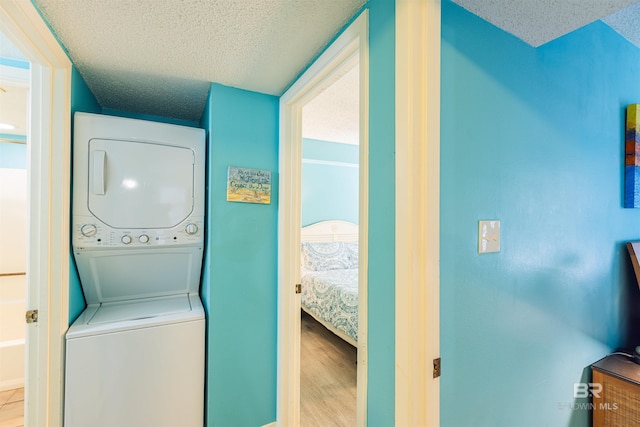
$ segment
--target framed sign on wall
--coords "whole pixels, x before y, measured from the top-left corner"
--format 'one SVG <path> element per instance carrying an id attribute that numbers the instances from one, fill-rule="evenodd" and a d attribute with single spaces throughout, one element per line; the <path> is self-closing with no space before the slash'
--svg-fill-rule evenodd
<path id="1" fill-rule="evenodd" d="M 238 202 L 264 204 L 270 204 L 271 198 L 271 172 L 266 170 L 261 170 L 229 166 L 228 170 L 227 185 L 227 201 L 234 202 Z"/>

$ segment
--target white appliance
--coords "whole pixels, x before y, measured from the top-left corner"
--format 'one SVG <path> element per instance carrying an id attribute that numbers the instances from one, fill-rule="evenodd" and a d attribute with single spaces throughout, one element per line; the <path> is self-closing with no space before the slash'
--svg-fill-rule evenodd
<path id="1" fill-rule="evenodd" d="M 203 426 L 204 416 L 205 313 L 198 295 L 204 243 L 205 130 L 173 125 L 85 113 L 75 113 L 72 227 L 72 246 L 87 306 L 66 333 L 65 408 L 64 419 L 66 427 L 181 426 Z"/>

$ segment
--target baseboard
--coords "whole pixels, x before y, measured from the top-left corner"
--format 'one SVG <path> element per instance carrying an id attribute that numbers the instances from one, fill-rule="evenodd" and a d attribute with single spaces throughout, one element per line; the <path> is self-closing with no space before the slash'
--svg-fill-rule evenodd
<path id="1" fill-rule="evenodd" d="M 19 388 L 23 388 L 25 383 L 24 378 L 25 377 L 21 377 L 19 378 L 11 379 L 4 381 L 0 382 L 0 392 L 17 389 Z M 275 427 L 275 423 L 268 425 Z"/>

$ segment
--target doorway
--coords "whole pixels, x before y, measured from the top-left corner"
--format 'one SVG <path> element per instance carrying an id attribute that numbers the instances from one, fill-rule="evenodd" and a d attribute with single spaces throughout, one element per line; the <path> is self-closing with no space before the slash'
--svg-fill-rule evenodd
<path id="1" fill-rule="evenodd" d="M 368 13 L 366 9 L 333 43 L 280 99 L 280 203 L 279 207 L 278 324 L 278 371 L 277 424 L 282 425 L 300 425 L 300 388 L 301 300 L 295 285 L 300 283 L 301 276 L 302 178 L 302 142 L 303 108 L 321 93 L 358 64 L 359 100 L 358 125 L 359 130 L 358 161 L 358 205 L 357 234 L 358 246 L 357 349 L 356 425 L 366 426 L 367 338 L 367 285 L 366 274 L 367 270 L 368 194 L 368 50 L 367 35 Z"/>
<path id="2" fill-rule="evenodd" d="M 0 32 L 0 326 L 0 400 L 0 423 L 17 426 L 24 424 L 25 341 L 24 315 L 27 295 L 26 283 L 27 239 L 26 227 L 27 181 L 27 148 L 26 143 L 29 88 L 29 63 L 21 52 Z"/>
<path id="3" fill-rule="evenodd" d="M 302 229 L 301 306 L 301 352 L 300 384 L 301 426 L 352 426 L 356 424 L 357 391 L 357 357 L 358 293 L 359 287 L 357 270 L 358 254 L 359 164 L 359 69 L 357 61 L 351 61 L 336 74 L 336 80 L 302 108 L 301 220 Z"/>
<path id="4" fill-rule="evenodd" d="M 25 349 L 25 425 L 62 425 L 64 334 L 68 326 L 69 244 L 71 63 L 33 4 L 19 0 L 0 1 L 0 26 L 7 37 L 24 55 L 30 63 L 30 87 L 27 159 L 28 181 L 27 214 L 27 267 L 26 271 L 27 293 L 26 310 L 34 310 L 32 319 L 38 321 L 26 326 Z"/>

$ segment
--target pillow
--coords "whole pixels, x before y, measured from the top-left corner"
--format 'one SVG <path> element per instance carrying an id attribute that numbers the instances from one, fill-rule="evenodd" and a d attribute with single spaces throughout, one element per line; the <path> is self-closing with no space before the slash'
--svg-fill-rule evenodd
<path id="1" fill-rule="evenodd" d="M 316 271 L 343 269 L 350 269 L 358 267 L 358 244 L 355 242 L 302 242 L 302 266 L 304 269 Z"/>

